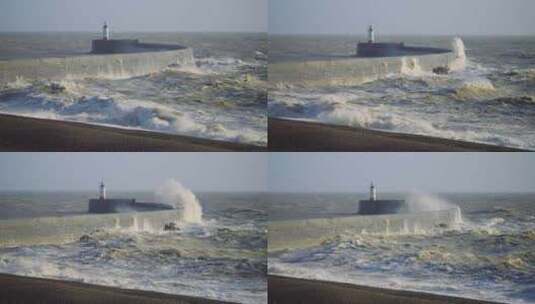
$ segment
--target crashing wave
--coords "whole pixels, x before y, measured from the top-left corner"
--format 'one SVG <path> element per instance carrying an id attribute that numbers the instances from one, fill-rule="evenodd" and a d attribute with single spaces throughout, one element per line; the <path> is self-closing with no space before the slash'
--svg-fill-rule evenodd
<path id="1" fill-rule="evenodd" d="M 486 79 L 478 79 L 465 82 L 458 88 L 455 91 L 455 97 L 461 100 L 472 99 L 478 99 L 487 98 L 492 96 L 496 93 L 496 89 L 490 80 Z"/>
<path id="2" fill-rule="evenodd" d="M 466 51 L 464 43 L 462 39 L 458 37 L 455 37 L 452 42 L 452 46 L 454 53 L 456 57 L 456 60 L 449 64 L 449 68 L 452 70 L 462 70 L 466 68 L 467 62 Z"/>
<path id="3" fill-rule="evenodd" d="M 104 97 L 98 96 L 86 97 L 84 93 L 91 93 L 89 89 L 76 82 L 66 80 L 52 83 L 40 82 L 29 85 L 24 82 L 17 84 L 17 89 L 3 92 L 0 96 L 0 112 L 30 117 L 82 122 L 153 131 L 237 142 L 262 144 L 264 135 L 253 130 L 233 129 L 216 122 L 207 123 L 192 116 L 196 113 L 183 112 L 170 106 L 148 101 L 124 99 L 119 95 L 112 97 Z"/>
<path id="4" fill-rule="evenodd" d="M 424 72 L 419 63 L 419 62 L 418 58 L 414 57 L 403 57 L 402 60 L 401 73 L 402 75 L 415 76 L 421 76 L 425 74 L 429 74 L 428 72 Z"/>

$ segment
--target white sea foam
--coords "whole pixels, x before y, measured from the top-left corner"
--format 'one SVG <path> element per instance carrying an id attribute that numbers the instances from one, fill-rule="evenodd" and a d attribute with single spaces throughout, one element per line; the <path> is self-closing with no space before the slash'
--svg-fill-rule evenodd
<path id="1" fill-rule="evenodd" d="M 181 219 L 186 222 L 191 223 L 202 223 L 202 207 L 192 191 L 186 188 L 179 182 L 173 179 L 167 181 L 157 189 L 155 194 L 160 201 L 175 206 L 176 209 L 181 210 Z"/>
<path id="2" fill-rule="evenodd" d="M 403 57 L 402 59 L 401 74 L 405 75 L 414 76 L 420 76 L 424 75 L 429 74 L 428 72 L 424 72 L 419 63 L 419 62 L 418 58 L 414 57 Z"/>
<path id="3" fill-rule="evenodd" d="M 254 65 L 254 63 L 249 63 L 242 60 L 236 58 L 226 57 L 215 58 L 213 57 L 209 57 L 205 58 L 201 58 L 196 60 L 197 66 L 199 69 L 205 73 L 217 74 L 235 72 L 240 68 L 249 65 Z"/>
<path id="4" fill-rule="evenodd" d="M 14 96 L 9 96 L 9 99 L 0 103 L 0 112 L 38 118 L 74 121 L 124 127 L 170 133 L 176 133 L 190 136 L 211 138 L 212 139 L 246 143 L 261 144 L 265 139 L 265 134 L 250 128 L 233 129 L 216 121 L 207 121 L 203 118 L 197 119 L 201 112 L 181 111 L 171 105 L 159 104 L 155 102 L 127 99 L 94 96 L 95 97 L 78 97 L 77 89 L 83 92 L 84 88 L 66 81 L 61 84 L 66 85 L 67 89 L 66 95 L 52 95 L 45 93 L 24 93 Z"/>
<path id="5" fill-rule="evenodd" d="M 271 115 L 281 117 L 315 120 L 332 124 L 366 128 L 394 132 L 423 135 L 474 142 L 493 144 L 503 146 L 526 148 L 535 145 L 535 138 L 529 139 L 529 134 L 523 133 L 517 136 L 512 135 L 513 129 L 509 126 L 497 132 L 488 131 L 487 123 L 479 117 L 468 118 L 469 122 L 458 122 L 448 113 L 437 112 L 440 105 L 436 105 L 429 99 L 417 109 L 412 111 L 396 104 L 392 105 L 391 100 L 384 102 L 384 94 L 391 95 L 401 99 L 419 98 L 429 90 L 435 90 L 434 86 L 450 85 L 454 88 L 443 91 L 464 101 L 470 96 L 476 100 L 482 100 L 486 98 L 495 98 L 498 93 L 491 81 L 468 71 L 468 75 L 455 75 L 454 79 L 443 80 L 447 83 L 437 82 L 421 82 L 408 80 L 407 84 L 393 80 L 395 85 L 416 86 L 407 88 L 390 88 L 382 95 L 376 92 L 365 91 L 360 88 L 343 88 L 336 92 L 308 91 L 307 92 L 282 90 L 270 94 L 269 110 Z M 434 120 L 429 119 L 429 112 L 434 113 Z M 415 92 L 406 92 L 413 89 Z"/>
<path id="6" fill-rule="evenodd" d="M 461 100 L 476 99 L 482 99 L 491 97 L 496 95 L 496 89 L 490 80 L 485 78 L 478 78 L 474 79 L 470 79 L 462 83 L 460 87 L 455 90 L 455 97 Z"/>

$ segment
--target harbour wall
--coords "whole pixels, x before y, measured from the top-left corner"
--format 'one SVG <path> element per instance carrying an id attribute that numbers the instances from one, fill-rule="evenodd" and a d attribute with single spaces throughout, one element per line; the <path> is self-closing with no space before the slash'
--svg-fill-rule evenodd
<path id="1" fill-rule="evenodd" d="M 392 214 L 405 213 L 409 212 L 408 206 L 404 200 L 361 200 L 359 203 L 359 215 L 371 215 Z"/>
<path id="2" fill-rule="evenodd" d="M 110 213 L 130 211 L 141 211 L 143 212 L 148 211 L 167 210 L 174 209 L 172 206 L 165 204 L 150 202 L 138 202 L 134 199 L 90 199 L 89 202 L 88 213 Z"/>
<path id="3" fill-rule="evenodd" d="M 21 79 L 28 80 L 47 80 L 56 81 L 66 79 L 75 79 L 91 77 L 102 78 L 125 78 L 146 75 L 160 71 L 171 65 L 175 65 L 190 66 L 195 64 L 193 52 L 191 48 L 183 47 L 184 48 L 162 51 L 154 51 L 120 54 L 94 54 L 56 58 L 43 58 L 0 61 L 0 85 Z"/>
<path id="4" fill-rule="evenodd" d="M 135 212 L 108 214 L 88 214 L 71 216 L 26 218 L 5 220 L 0 220 L 0 247 L 7 247 L 46 244 L 59 244 L 71 242 L 78 240 L 82 235 L 91 233 L 99 229 L 125 229 L 137 231 L 161 231 L 166 223 L 175 222 L 179 220 L 179 211 L 175 210 L 167 210 L 165 211 Z"/>
<path id="5" fill-rule="evenodd" d="M 341 235 L 372 234 L 415 234 L 428 232 L 437 229 L 452 229 L 462 222 L 461 212 L 459 208 L 453 208 L 446 210 L 401 214 L 389 215 L 378 215 L 362 216 L 356 215 L 336 217 L 299 220 L 277 221 L 270 222 L 268 226 L 268 251 L 274 251 L 309 247 L 319 245 L 325 241 Z"/>
<path id="6" fill-rule="evenodd" d="M 460 38 L 456 38 L 452 41 L 453 51 L 449 52 L 407 55 L 405 56 L 370 58 L 348 57 L 317 60 L 308 60 L 268 64 L 268 79 L 271 84 L 277 86 L 291 85 L 308 86 L 346 86 L 358 85 L 384 78 L 390 75 L 401 74 L 413 75 L 423 73 L 428 73 L 439 67 L 446 67 L 452 71 L 463 70 L 466 65 L 466 56 L 463 42 Z"/>
<path id="7" fill-rule="evenodd" d="M 345 86 L 357 85 L 376 80 L 381 79 L 393 74 L 416 74 L 422 72 L 432 72 L 434 68 L 443 67 L 447 67 L 454 71 L 458 69 L 459 58 L 452 52 L 448 53 L 395 57 L 369 58 L 348 57 L 346 58 L 335 58 L 328 60 L 317 60 L 268 64 L 268 79 L 271 84 L 276 85 L 282 85 L 286 84 L 308 86 Z"/>

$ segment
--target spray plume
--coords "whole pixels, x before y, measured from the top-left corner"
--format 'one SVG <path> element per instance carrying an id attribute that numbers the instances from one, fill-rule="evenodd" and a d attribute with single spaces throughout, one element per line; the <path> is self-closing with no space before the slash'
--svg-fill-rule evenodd
<path id="1" fill-rule="evenodd" d="M 155 194 L 159 201 L 174 206 L 177 210 L 181 210 L 181 220 L 190 223 L 202 223 L 202 208 L 198 200 L 192 191 L 184 187 L 181 183 L 173 179 L 168 180 L 156 190 Z"/>

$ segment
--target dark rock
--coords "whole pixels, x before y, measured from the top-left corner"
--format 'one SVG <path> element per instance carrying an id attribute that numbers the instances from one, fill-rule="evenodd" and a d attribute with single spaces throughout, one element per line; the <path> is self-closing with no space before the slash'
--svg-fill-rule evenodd
<path id="1" fill-rule="evenodd" d="M 79 240 L 81 242 L 85 243 L 95 240 L 92 237 L 86 234 L 84 235 L 82 235 Z"/>
<path id="2" fill-rule="evenodd" d="M 441 66 L 433 69 L 433 73 L 434 73 L 438 75 L 446 75 L 450 73 L 450 71 L 449 67 L 445 66 Z"/>
<path id="3" fill-rule="evenodd" d="M 158 252 L 161 254 L 167 256 L 177 257 L 181 257 L 181 252 L 179 250 L 171 248 L 167 249 L 163 249 Z"/>
<path id="4" fill-rule="evenodd" d="M 176 224 L 176 223 L 171 222 L 173 223 L 168 223 L 164 225 L 164 231 L 180 231 L 180 229 Z"/>
<path id="5" fill-rule="evenodd" d="M 56 94 L 64 92 L 66 89 L 65 87 L 60 84 L 56 83 L 51 83 L 49 87 L 49 89 L 52 94 Z"/>

